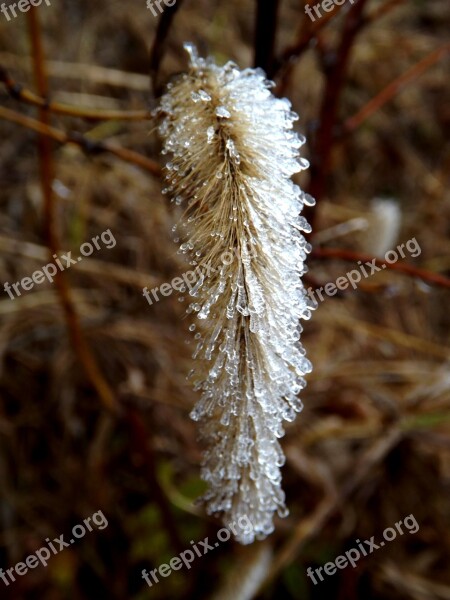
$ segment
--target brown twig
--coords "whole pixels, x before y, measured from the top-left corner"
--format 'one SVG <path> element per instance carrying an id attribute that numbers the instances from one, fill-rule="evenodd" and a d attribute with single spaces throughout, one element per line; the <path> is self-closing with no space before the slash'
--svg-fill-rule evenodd
<path id="1" fill-rule="evenodd" d="M 320 126 L 312 146 L 311 177 L 308 191 L 317 201 L 321 199 L 326 189 L 327 178 L 331 168 L 331 160 L 339 102 L 352 49 L 355 39 L 363 23 L 363 11 L 367 0 L 360 0 L 349 9 L 344 23 L 339 46 L 336 50 L 329 53 L 325 68 L 327 77 L 319 117 Z M 313 224 L 315 212 L 309 218 Z"/>
<path id="2" fill-rule="evenodd" d="M 313 22 L 305 17 L 302 21 L 299 30 L 296 42 L 285 49 L 275 63 L 275 73 L 280 76 L 280 81 L 277 87 L 277 94 L 284 94 L 295 62 L 310 45 L 326 25 L 338 15 L 339 11 L 343 9 L 343 5 L 339 6 L 335 6 L 333 10 L 328 13 L 322 15 L 320 19 Z M 387 0 L 384 4 L 380 6 L 371 13 L 361 18 L 360 29 L 369 25 L 380 18 L 385 15 L 398 5 L 404 3 L 405 0 Z"/>
<path id="3" fill-rule="evenodd" d="M 346 120 L 343 127 L 346 133 L 353 131 L 383 106 L 404 89 L 407 85 L 448 54 L 450 50 L 450 43 L 446 43 L 441 46 L 430 53 L 389 84 L 384 89 L 368 102 L 354 115 Z"/>
<path id="4" fill-rule="evenodd" d="M 145 475 L 151 488 L 155 501 L 159 508 L 160 513 L 173 547 L 176 553 L 180 553 L 184 548 L 177 530 L 172 512 L 164 492 L 156 475 L 157 467 L 153 448 L 144 423 L 139 414 L 133 409 L 129 408 L 125 415 L 125 420 L 128 426 L 131 438 L 131 442 L 137 454 L 139 454 L 145 467 Z"/>
<path id="5" fill-rule="evenodd" d="M 274 74 L 285 76 L 284 71 L 290 69 L 294 63 L 295 59 L 299 58 L 302 54 L 309 46 L 316 36 L 331 20 L 335 18 L 341 9 L 339 5 L 332 11 L 323 15 L 321 19 L 313 22 L 305 17 L 302 21 L 299 29 L 298 38 L 296 42 L 285 48 L 278 59 L 275 60 L 274 67 Z"/>
<path id="6" fill-rule="evenodd" d="M 6 108 L 0 106 L 0 118 L 10 121 L 37 132 L 42 135 L 54 140 L 61 144 L 72 144 L 79 147 L 88 154 L 93 154 L 110 153 L 125 161 L 140 167 L 148 171 L 154 176 L 159 177 L 161 173 L 161 167 L 154 161 L 136 152 L 116 145 L 106 141 L 106 142 L 93 141 L 76 132 L 72 133 L 66 133 L 61 130 Z"/>
<path id="7" fill-rule="evenodd" d="M 399 272 L 441 287 L 450 288 L 450 279 L 440 274 L 431 272 L 427 270 L 417 268 L 407 264 L 399 262 L 390 264 L 382 260 L 369 255 L 362 254 L 349 250 L 337 248 L 315 248 L 311 253 L 311 258 L 322 259 L 337 259 L 357 263 L 358 261 L 365 262 L 370 262 L 381 268 L 385 268 Z"/>
<path id="8" fill-rule="evenodd" d="M 78 316 L 70 295 L 70 289 L 64 273 L 59 271 L 55 278 L 55 283 L 66 319 L 69 332 L 71 336 L 75 351 L 88 377 L 105 408 L 114 413 L 119 412 L 119 405 L 109 385 L 103 376 L 94 358 L 82 332 Z M 41 176 L 41 183 L 44 201 L 44 232 L 50 255 L 55 255 L 59 249 L 59 243 L 56 230 L 54 197 L 52 187 L 54 172 L 51 143 L 49 137 L 39 132 L 39 156 Z M 48 96 L 48 82 L 46 73 L 41 31 L 36 8 L 32 6 L 29 15 L 29 26 L 36 83 L 39 93 L 43 98 Z M 43 128 L 50 128 L 48 110 L 43 106 L 40 110 L 40 123 Z"/>
<path id="9" fill-rule="evenodd" d="M 103 120 L 118 120 L 139 121 L 151 119 L 151 113 L 147 110 L 126 111 L 114 110 L 104 110 L 87 108 L 72 106 L 60 103 L 48 101 L 43 97 L 36 94 L 15 81 L 9 74 L 4 67 L 0 65 L 0 80 L 5 86 L 11 97 L 24 103 L 44 109 L 49 112 L 69 116 L 82 118 L 86 120 L 92 120 L 96 121 Z"/>

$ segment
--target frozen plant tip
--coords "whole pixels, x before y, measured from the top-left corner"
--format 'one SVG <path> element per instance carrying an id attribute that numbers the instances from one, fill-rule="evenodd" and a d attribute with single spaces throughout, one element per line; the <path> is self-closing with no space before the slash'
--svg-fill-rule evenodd
<path id="1" fill-rule="evenodd" d="M 195 321 L 189 329 L 197 329 L 195 385 L 202 395 L 190 416 L 198 422 L 206 450 L 202 467 L 202 478 L 209 484 L 204 499 L 209 514 L 222 513 L 225 526 L 246 515 L 253 527 L 237 536 L 240 543 L 250 543 L 273 532 L 273 514 L 287 515 L 280 469 L 285 459 L 278 440 L 284 434 L 283 421 L 292 421 L 303 406 L 297 395 L 305 385 L 304 375 L 312 370 L 300 342 L 300 319 L 310 319 L 312 306 L 300 279 L 305 272 L 304 261 L 311 248 L 300 232 L 310 232 L 310 227 L 300 213 L 304 204 L 312 205 L 315 201 L 290 180 L 293 174 L 308 167 L 308 162 L 299 156 L 299 148 L 305 142 L 293 130 L 293 122 L 297 119 L 288 100 L 274 97 L 263 72 L 258 69 L 240 70 L 231 62 L 220 68 L 210 59 L 199 58 L 193 45 L 185 44 L 191 58 L 189 71 L 169 85 L 158 110 L 161 119 L 159 129 L 163 142 L 163 154 L 170 154 L 170 162 L 166 166 L 167 192 L 184 210 L 176 231 L 181 250 L 197 268 L 198 278 L 188 291 L 192 299 L 187 310 Z"/>

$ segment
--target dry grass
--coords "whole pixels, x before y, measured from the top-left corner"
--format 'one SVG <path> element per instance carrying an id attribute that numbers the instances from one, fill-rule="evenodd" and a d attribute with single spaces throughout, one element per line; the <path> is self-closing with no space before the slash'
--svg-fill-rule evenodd
<path id="1" fill-rule="evenodd" d="M 388 269 L 322 304 L 305 327 L 303 342 L 315 369 L 303 394 L 304 411 L 288 429 L 282 444 L 289 459 L 282 473 L 290 512 L 267 542 L 244 548 L 228 542 L 149 589 L 141 578 L 141 568 L 154 569 L 207 535 L 214 540 L 218 526 L 190 502 L 203 489 L 199 477 L 200 451 L 188 413 L 197 398 L 185 378 L 191 366 L 184 307 L 173 295 L 149 307 L 141 290 L 170 280 L 184 270 L 170 236 L 176 208 L 167 204 L 157 176 L 108 154 L 86 155 L 77 146 L 54 146 L 56 225 L 62 252 L 73 251 L 109 227 L 117 240 L 116 248 L 99 251 L 66 273 L 71 296 L 91 353 L 123 412 L 118 416 L 105 409 L 81 366 L 56 285 L 43 284 L 13 301 L 4 292 L 0 302 L 1 403 L 0 422 L 0 566 L 7 568 L 99 509 L 108 517 L 109 528 L 91 534 L 7 588 L 0 582 L 3 598 L 87 599 L 200 598 L 261 598 L 427 600 L 449 598 L 450 355 L 448 290 Z M 313 218 L 316 233 L 355 218 L 370 219 L 370 201 L 379 195 L 397 200 L 402 218 L 395 245 L 416 236 L 423 252 L 418 259 L 406 258 L 413 266 L 446 275 L 450 270 L 448 167 L 448 60 L 440 59 L 359 126 L 333 143 L 326 186 Z M 59 3 L 39 8 L 53 100 L 100 110 L 145 110 L 150 106 L 147 88 L 148 52 L 157 24 L 143 1 Z M 446 42 L 450 13 L 446 0 L 430 0 L 425 3 L 404 2 L 363 29 L 355 41 L 338 108 L 337 128 L 407 69 Z M 0 282 L 15 282 L 47 264 L 43 199 L 35 133 L 2 119 L 0 214 Z M 252 63 L 253 2 L 202 2 L 182 4 L 171 31 L 160 77 L 163 81 L 186 66 L 181 43 L 190 39 L 222 60 L 233 58 L 243 67 Z M 312 146 L 320 128 L 319 115 L 326 82 L 316 49 L 310 48 L 298 60 L 284 85 Z M 157 140 L 148 122 L 108 121 L 99 123 L 53 114 L 52 126 L 124 146 L 159 162 Z M 421 527 L 415 535 L 407 534 L 315 587 L 306 576 L 306 566 L 322 566 L 361 540 L 376 536 L 412 512 Z M 34 89 L 26 14 L 9 23 L 0 17 L 1 62 L 15 79 Z M 303 11 L 294 0 L 282 4 L 277 54 L 296 39 Z M 309 259 L 311 281 L 321 286 L 356 266 L 342 260 Z M 365 252 L 365 233 L 352 232 L 327 242 L 331 246 Z M 318 43 L 320 50 L 336 43 L 344 17 L 342 13 L 321 30 Z M 1 105 L 36 118 L 36 109 L 17 102 L 4 91 Z M 368 13 L 383 3 L 369 0 Z M 307 173 L 298 182 L 307 187 Z"/>

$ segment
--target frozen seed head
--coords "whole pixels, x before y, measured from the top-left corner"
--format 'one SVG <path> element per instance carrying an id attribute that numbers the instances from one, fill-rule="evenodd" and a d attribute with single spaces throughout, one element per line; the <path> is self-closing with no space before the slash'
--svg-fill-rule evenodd
<path id="1" fill-rule="evenodd" d="M 297 395 L 305 385 L 304 375 L 312 369 L 300 342 L 300 319 L 310 319 L 312 307 L 301 280 L 305 270 L 304 261 L 311 248 L 300 232 L 310 232 L 310 226 L 300 214 L 304 204 L 311 205 L 315 201 L 290 180 L 292 175 L 309 165 L 299 154 L 303 141 L 292 129 L 297 118 L 288 100 L 274 97 L 263 72 L 258 69 L 240 70 L 231 62 L 220 68 L 210 59 L 199 58 L 193 45 L 186 44 L 191 58 L 189 72 L 179 77 L 161 99 L 159 132 L 163 140 L 163 153 L 171 155 L 166 167 L 167 188 L 171 197 L 185 210 L 177 230 L 181 252 L 197 260 L 197 275 L 188 293 L 191 300 L 188 311 L 196 326 L 196 338 L 194 386 L 202 395 L 190 416 L 198 422 L 206 449 L 202 467 L 202 476 L 209 486 L 204 499 L 208 513 L 222 513 L 224 524 L 232 524 L 245 515 L 253 526 L 238 534 L 237 539 L 244 544 L 261 539 L 273 531 L 273 514 L 287 515 L 280 470 L 285 460 L 278 439 L 284 435 L 283 421 L 292 421 L 303 406 Z"/>

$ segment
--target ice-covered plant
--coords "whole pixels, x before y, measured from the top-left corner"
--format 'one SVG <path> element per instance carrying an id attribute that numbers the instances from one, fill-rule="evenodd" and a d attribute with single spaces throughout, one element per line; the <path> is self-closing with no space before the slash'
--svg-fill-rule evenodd
<path id="1" fill-rule="evenodd" d="M 304 140 L 293 131 L 293 123 L 299 117 L 291 111 L 289 100 L 273 97 L 263 71 L 256 69 L 239 70 L 233 62 L 219 67 L 210 59 L 199 58 L 193 45 L 187 44 L 191 59 L 189 71 L 169 85 L 158 110 L 161 119 L 159 129 L 163 142 L 163 153 L 171 155 L 166 167 L 167 190 L 176 203 L 185 209 L 177 231 L 181 252 L 186 253 L 201 274 L 189 290 L 192 300 L 187 309 L 194 321 L 190 330 L 197 328 L 195 384 L 202 396 L 192 413 L 192 418 L 199 422 L 206 449 L 201 475 L 209 487 L 204 499 L 209 513 L 221 513 L 225 524 L 236 522 L 245 514 L 253 526 L 236 537 L 244 544 L 273 532 L 273 514 L 287 515 L 280 471 L 285 459 L 278 440 L 284 434 L 283 421 L 292 421 L 303 406 L 297 395 L 305 384 L 304 375 L 312 369 L 300 342 L 300 319 L 309 319 L 312 307 L 300 279 L 305 272 L 304 261 L 310 249 L 301 232 L 310 232 L 310 226 L 300 214 L 303 205 L 314 201 L 290 180 L 292 175 L 309 165 L 298 154 Z"/>

